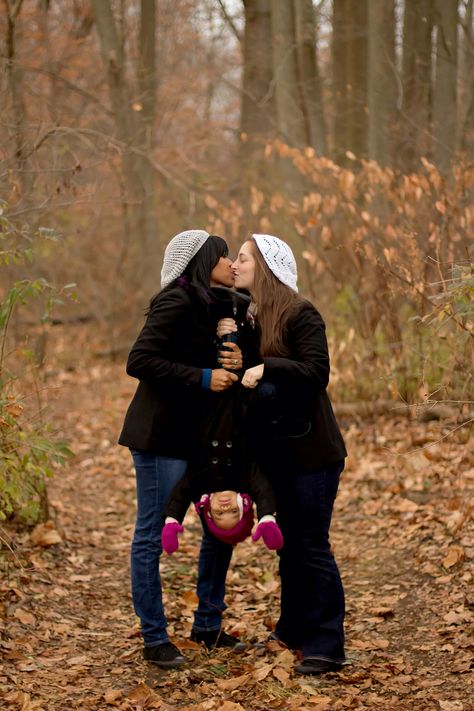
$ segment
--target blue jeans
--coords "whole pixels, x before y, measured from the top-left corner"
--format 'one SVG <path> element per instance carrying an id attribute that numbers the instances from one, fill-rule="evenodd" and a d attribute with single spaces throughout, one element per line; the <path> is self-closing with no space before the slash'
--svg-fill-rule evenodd
<path id="1" fill-rule="evenodd" d="M 159 561 L 162 551 L 161 536 L 164 506 L 173 488 L 183 475 L 188 464 L 185 460 L 162 457 L 142 451 L 131 450 L 136 473 L 137 509 L 136 525 L 131 550 L 131 571 L 132 595 L 135 612 L 140 619 L 143 638 L 145 646 L 155 646 L 168 641 L 167 623 L 163 607 Z M 225 580 L 233 548 L 204 533 L 199 560 L 199 571 L 197 591 L 199 602 L 195 615 L 194 630 L 211 630 L 220 629 L 222 613 L 226 608 L 224 601 L 225 591 Z"/>
<path id="2" fill-rule="evenodd" d="M 344 466 L 343 461 L 306 473 L 295 475 L 288 471 L 285 477 L 275 483 L 278 521 L 284 538 L 284 545 L 280 552 L 281 600 L 281 614 L 276 626 L 276 633 L 285 641 L 302 650 L 303 656 L 338 662 L 344 661 L 344 633 L 343 626 L 345 610 L 344 592 L 338 568 L 330 547 L 329 531 L 334 501 L 337 493 L 339 478 Z"/>

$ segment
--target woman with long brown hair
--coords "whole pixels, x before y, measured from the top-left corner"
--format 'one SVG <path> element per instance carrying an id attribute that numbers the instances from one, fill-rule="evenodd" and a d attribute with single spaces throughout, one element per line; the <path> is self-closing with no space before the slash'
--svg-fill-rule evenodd
<path id="1" fill-rule="evenodd" d="M 277 519 L 284 538 L 284 545 L 280 552 L 281 610 L 272 638 L 302 652 L 303 660 L 295 669 L 301 674 L 318 674 L 339 669 L 344 662 L 344 593 L 337 565 L 329 545 L 329 530 L 332 512 L 346 453 L 345 446 L 326 391 L 330 367 L 324 320 L 312 304 L 298 295 L 296 261 L 287 243 L 274 236 L 254 234 L 242 246 L 232 267 L 235 287 L 250 291 L 253 303 L 249 313 L 256 340 L 257 364 L 245 371 L 242 381 L 244 387 L 256 390 L 255 416 L 249 419 L 255 445 L 256 459 L 274 485 L 277 498 Z M 220 327 L 219 336 L 232 328 L 227 320 Z M 270 415 L 262 418 L 265 407 Z M 267 397 L 258 398 L 259 390 Z"/>

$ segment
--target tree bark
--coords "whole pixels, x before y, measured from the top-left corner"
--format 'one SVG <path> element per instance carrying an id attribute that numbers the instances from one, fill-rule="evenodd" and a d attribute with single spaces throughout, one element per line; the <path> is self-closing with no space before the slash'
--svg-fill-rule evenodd
<path id="1" fill-rule="evenodd" d="M 142 108 L 139 114 L 141 129 L 138 140 L 139 145 L 145 155 L 137 160 L 142 185 L 143 199 L 142 219 L 143 223 L 143 236 L 147 253 L 152 249 L 153 242 L 156 242 L 157 223 L 154 205 L 156 174 L 151 163 L 146 159 L 146 155 L 151 155 L 155 144 L 154 133 L 156 114 L 156 0 L 141 0 L 141 7 L 139 31 L 139 54 L 138 77 L 139 97 Z"/>
<path id="2" fill-rule="evenodd" d="M 393 155 L 392 135 L 396 109 L 395 20 L 395 13 L 394 0 L 368 0 L 369 22 L 369 75 L 368 79 L 369 85 L 368 93 L 369 111 L 369 156 L 383 166 L 391 164 Z"/>
<path id="3" fill-rule="evenodd" d="M 367 0 L 359 0 L 355 3 L 350 0 L 333 0 L 333 24 L 332 53 L 335 119 L 334 118 L 334 155 L 337 162 L 344 163 L 346 152 L 350 151 L 359 156 L 367 155 L 368 122 L 367 117 L 368 21 Z"/>
<path id="4" fill-rule="evenodd" d="M 9 0 L 4 0 L 6 12 L 5 59 L 5 73 L 11 101 L 11 126 L 12 142 L 14 146 L 14 166 L 21 188 L 21 198 L 24 203 L 28 202 L 31 196 L 32 181 L 31 174 L 26 173 L 26 168 L 28 151 L 26 131 L 27 117 L 26 107 L 23 97 L 23 76 L 16 57 L 16 38 L 17 28 L 16 23 L 22 7 L 22 0 L 13 3 Z"/>
<path id="5" fill-rule="evenodd" d="M 156 0 L 141 0 L 141 11 L 139 27 L 139 52 L 137 78 L 139 93 L 138 100 L 131 106 L 131 92 L 126 81 L 122 41 L 109 0 L 91 0 L 94 10 L 102 58 L 106 72 L 110 98 L 118 138 L 123 144 L 122 161 L 125 192 L 125 218 L 130 235 L 129 243 L 139 245 L 145 263 L 154 251 L 156 243 L 156 230 L 154 208 L 154 172 L 147 158 L 153 147 L 153 136 L 156 107 L 156 69 L 155 54 Z"/>
<path id="6" fill-rule="evenodd" d="M 430 150 L 431 85 L 431 35 L 433 19 L 433 9 L 432 0 L 411 0 L 404 5 L 402 83 L 403 91 L 401 111 L 401 125 L 399 153 L 401 163 L 400 167 L 404 170 L 410 170 L 415 168 L 420 156 L 428 154 Z"/>
<path id="7" fill-rule="evenodd" d="M 271 7 L 273 50 L 273 60 L 276 102 L 277 122 L 279 132 L 283 140 L 290 145 L 296 147 L 303 147 L 307 142 L 304 112 L 302 110 L 302 100 L 299 88 L 298 61 L 296 49 L 295 19 L 293 3 L 276 0 L 272 0 Z"/>
<path id="8" fill-rule="evenodd" d="M 263 143 L 276 134 L 276 113 L 273 78 L 272 36 L 270 0 L 244 0 L 245 25 L 242 45 L 243 59 L 243 75 L 242 82 L 240 131 L 241 135 L 240 151 L 242 168 L 240 179 L 244 190 L 249 183 L 259 185 L 266 180 L 265 161 L 263 155 Z"/>
<path id="9" fill-rule="evenodd" d="M 435 24 L 437 32 L 436 47 L 436 77 L 434 86 L 433 109 L 433 127 L 434 141 L 433 152 L 435 161 L 441 170 L 445 171 L 452 161 L 456 144 L 457 112 L 457 46 L 458 0 L 435 0 Z"/>
<path id="10" fill-rule="evenodd" d="M 473 0 L 468 0 L 462 25 L 462 34 L 460 58 L 460 111 L 458 138 L 458 146 L 460 150 L 472 156 L 474 152 L 474 74 L 472 70 L 474 63 L 474 35 L 473 20 L 474 16 L 473 9 L 474 4 Z"/>
<path id="11" fill-rule="evenodd" d="M 312 0 L 294 0 L 295 24 L 297 48 L 298 70 L 302 103 L 306 126 L 306 137 L 307 143 L 315 148 L 319 154 L 325 154 L 327 150 L 326 129 L 322 93 L 321 79 L 318 65 L 315 17 Z"/>
<path id="12" fill-rule="evenodd" d="M 269 136 L 275 129 L 276 121 L 274 96 L 272 83 L 273 75 L 272 44 L 271 19 L 270 0 L 244 0 L 245 20 L 245 27 L 243 45 L 243 68 L 241 132 L 247 136 Z"/>

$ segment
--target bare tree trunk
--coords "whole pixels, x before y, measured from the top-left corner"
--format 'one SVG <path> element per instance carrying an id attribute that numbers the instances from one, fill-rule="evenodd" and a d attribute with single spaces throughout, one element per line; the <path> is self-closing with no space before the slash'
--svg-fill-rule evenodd
<path id="1" fill-rule="evenodd" d="M 433 19 L 433 11 L 432 0 L 411 0 L 404 5 L 403 35 L 403 55 L 402 78 L 403 93 L 401 111 L 401 135 L 399 155 L 402 169 L 409 170 L 415 167 L 420 156 L 428 154 L 430 147 L 431 81 L 431 35 Z"/>
<path id="2" fill-rule="evenodd" d="M 460 58 L 460 107 L 459 111 L 460 115 L 458 126 L 458 147 L 472 156 L 474 151 L 474 73 L 472 70 L 474 63 L 474 40 L 473 21 L 474 17 L 473 8 L 474 3 L 473 0 L 468 0 L 462 25 L 462 34 Z"/>
<path id="3" fill-rule="evenodd" d="M 271 18 L 270 0 L 244 0 L 245 26 L 242 45 L 243 61 L 243 69 L 240 130 L 241 134 L 240 152 L 242 169 L 240 173 L 240 181 L 245 191 L 247 184 L 264 185 L 267 181 L 262 142 L 275 135 L 277 130 L 275 97 L 274 93 Z"/>
<path id="4" fill-rule="evenodd" d="M 359 156 L 364 156 L 367 152 L 367 111 L 368 23 L 367 0 L 359 0 L 355 3 L 350 0 L 333 0 L 333 26 L 332 53 L 335 112 L 334 127 L 334 154 L 337 162 L 344 163 L 346 152 L 350 151 Z"/>
<path id="5" fill-rule="evenodd" d="M 275 84 L 277 119 L 279 133 L 285 142 L 292 146 L 301 147 L 307 143 L 306 129 L 301 97 L 299 90 L 298 61 L 296 49 L 295 20 L 293 3 L 276 0 L 272 0 L 271 7 L 273 47 L 273 61 Z"/>
<path id="6" fill-rule="evenodd" d="M 348 72 L 349 112 L 348 118 L 349 146 L 350 150 L 358 156 L 366 156 L 368 147 L 368 121 L 367 116 L 368 94 L 368 15 L 367 0 L 357 0 L 357 2 L 349 2 L 349 11 L 351 35 L 351 40 L 349 45 Z"/>
<path id="7" fill-rule="evenodd" d="M 458 0 L 435 0 L 435 24 L 437 29 L 436 52 L 436 77 L 434 86 L 433 117 L 433 125 L 434 143 L 433 150 L 435 161 L 442 171 L 447 169 L 453 157 L 456 143 L 457 115 L 457 47 Z"/>
<path id="8" fill-rule="evenodd" d="M 368 0 L 369 22 L 369 99 L 369 156 L 382 165 L 391 165 L 393 155 L 392 133 L 396 107 L 395 58 L 395 13 L 394 0 L 385 0 L 381 2 L 377 0 Z"/>
<path id="9" fill-rule="evenodd" d="M 275 130 L 276 124 L 273 80 L 272 39 L 270 0 L 244 0 L 245 18 L 245 28 L 243 44 L 243 74 L 242 97 L 241 131 L 248 136 L 268 136 Z"/>
<path id="10" fill-rule="evenodd" d="M 97 30 L 99 37 L 102 60 L 106 71 L 110 97 L 118 138 L 125 146 L 123 156 L 124 177 L 127 188 L 132 196 L 136 196 L 138 183 L 138 178 L 134 156 L 130 150 L 137 134 L 136 122 L 130 104 L 130 97 L 125 78 L 122 47 L 111 5 L 109 0 L 91 0 L 94 10 Z"/>
<path id="11" fill-rule="evenodd" d="M 349 37 L 347 11 L 347 0 L 333 0 L 332 35 L 332 41 L 333 103 L 334 118 L 333 129 L 333 150 L 335 160 L 339 163 L 345 162 L 345 154 L 348 149 L 347 121 L 348 117 L 348 98 L 347 94 L 348 72 L 347 66 Z"/>
<path id="12" fill-rule="evenodd" d="M 154 200 L 155 196 L 155 171 L 145 155 L 151 155 L 154 147 L 154 131 L 156 116 L 156 0 L 141 0 L 141 9 L 139 31 L 139 55 L 138 78 L 139 95 L 142 108 L 139 114 L 141 122 L 141 130 L 139 134 L 139 145 L 144 154 L 137 162 L 142 184 L 143 194 L 142 224 L 143 236 L 146 251 L 148 254 L 156 242 L 157 228 Z"/>
<path id="13" fill-rule="evenodd" d="M 312 0 L 294 0 L 295 20 L 298 65 L 301 90 L 302 106 L 305 115 L 307 142 L 315 148 L 319 154 L 325 154 L 327 150 L 326 129 L 323 104 L 321 81 L 317 57 L 317 50 L 315 17 Z"/>
<path id="14" fill-rule="evenodd" d="M 11 100 L 12 130 L 12 142 L 14 146 L 14 165 L 21 188 L 21 198 L 25 203 L 30 199 L 32 182 L 31 177 L 26 172 L 26 162 L 28 153 L 26 131 L 27 117 L 25 104 L 23 98 L 23 90 L 22 73 L 16 57 L 16 23 L 22 7 L 22 0 L 18 0 L 15 4 L 9 0 L 4 0 L 6 12 L 5 61 L 5 73 Z"/>

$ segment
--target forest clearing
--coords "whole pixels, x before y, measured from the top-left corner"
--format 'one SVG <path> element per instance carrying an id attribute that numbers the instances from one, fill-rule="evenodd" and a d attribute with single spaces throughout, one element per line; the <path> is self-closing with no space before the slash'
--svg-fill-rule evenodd
<path id="1" fill-rule="evenodd" d="M 474 304 L 474 0 L 3 0 L 0 4 L 0 630 L 0 711 L 91 711 L 160 709 L 164 711 L 474 711 L 473 668 Z M 223 629 L 248 644 L 244 651 L 206 650 L 191 640 L 201 526 L 189 508 L 180 550 L 162 558 L 164 600 L 174 652 L 161 617 L 147 643 L 142 616 L 134 615 L 130 579 L 139 587 L 153 575 L 131 575 L 130 552 L 136 513 L 146 503 L 161 526 L 161 498 L 196 437 L 190 402 L 236 374 L 252 388 L 265 373 L 285 425 L 310 425 L 298 435 L 305 464 L 289 481 L 301 498 L 292 509 L 286 492 L 268 512 L 274 532 L 287 516 L 280 578 L 277 553 L 249 540 L 236 545 L 230 569 Z M 237 290 L 247 300 L 240 326 L 252 337 L 226 370 L 216 358 L 212 288 L 218 284 L 235 306 Z M 147 404 L 132 420 L 133 437 L 147 439 L 145 446 L 125 441 L 144 460 L 154 458 L 156 494 L 140 497 L 129 450 L 116 444 L 138 379 Z M 139 369 L 126 376 L 127 357 L 141 330 L 151 299 L 159 312 L 169 287 L 180 307 L 170 323 L 159 320 Z M 344 661 L 342 586 L 326 536 L 300 535 L 307 499 L 311 532 L 328 525 L 345 450 L 339 426 L 348 449 L 331 526 L 331 543 L 345 587 L 347 665 Z M 293 590 L 288 608 L 301 653 L 268 639 L 279 617 L 281 581 Z M 331 607 L 338 648 L 323 649 L 305 615 Z M 307 564 L 311 582 L 299 596 L 300 561 L 322 541 L 336 585 L 324 587 L 324 564 Z M 171 648 L 174 663 L 182 650 L 189 663 L 167 672 L 144 661 L 143 652 L 161 655 Z M 188 242 L 163 281 L 162 267 L 171 238 L 192 233 Z M 159 484 L 157 460 L 169 458 L 167 474 Z M 279 393 L 278 370 L 292 373 Z M 219 443 L 238 451 L 233 433 Z M 197 283 L 191 270 L 209 260 Z M 332 478 L 331 498 L 319 494 Z M 206 561 L 217 569 L 215 552 Z M 309 672 L 294 671 L 309 661 Z M 184 419 L 193 423 L 182 436 Z"/>
<path id="2" fill-rule="evenodd" d="M 199 525 L 194 513 L 189 512 L 181 551 L 164 559 L 165 602 L 172 635 L 192 662 L 180 671 L 161 671 L 142 661 L 139 625 L 133 613 L 129 585 L 129 550 L 134 521 L 134 476 L 127 450 L 115 444 L 123 415 L 134 386 L 121 364 L 110 364 L 96 357 L 71 370 L 62 370 L 52 363 L 46 389 L 55 421 L 75 451 L 75 458 L 50 481 L 51 522 L 15 537 L 2 527 L 4 545 L 1 618 L 3 659 L 1 671 L 4 706 L 7 710 L 132 709 L 254 711 L 281 709 L 320 711 L 338 709 L 469 711 L 472 707 L 472 569 L 468 562 L 474 543 L 469 522 L 469 502 L 474 484 L 473 442 L 452 422 L 436 420 L 424 423 L 408 419 L 404 411 L 362 420 L 342 418 L 349 456 L 336 504 L 332 542 L 346 588 L 348 667 L 327 677 L 310 679 L 293 674 L 294 654 L 274 641 L 240 654 L 220 650 L 208 653 L 188 639 L 194 605 Z M 278 591 L 277 557 L 260 544 L 246 542 L 236 547 L 229 575 L 225 629 L 250 642 L 265 643 L 277 615 Z M 73 338 L 54 334 L 61 364 L 76 349 L 93 349 L 89 330 L 79 325 Z"/>

